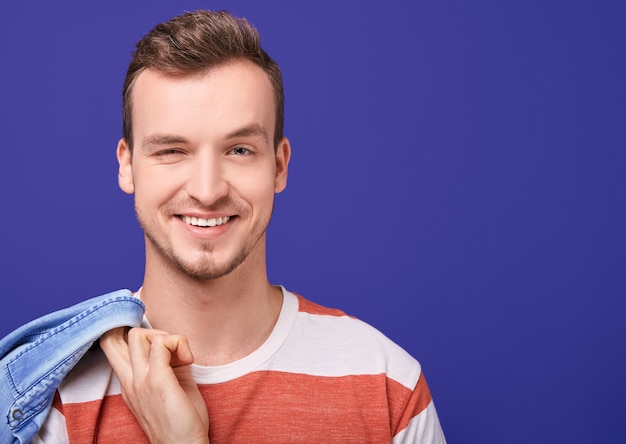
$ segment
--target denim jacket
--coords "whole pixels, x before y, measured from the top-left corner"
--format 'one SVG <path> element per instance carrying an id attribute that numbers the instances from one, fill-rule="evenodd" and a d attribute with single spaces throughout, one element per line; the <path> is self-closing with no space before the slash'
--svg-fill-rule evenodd
<path id="1" fill-rule="evenodd" d="M 35 437 L 47 417 L 57 388 L 63 379 L 101 335 L 114 328 L 125 326 L 135 327 L 141 324 L 145 305 L 128 290 L 119 290 L 44 316 L 17 329 L 0 341 L 0 435 L 0 443 L 28 443 Z"/>

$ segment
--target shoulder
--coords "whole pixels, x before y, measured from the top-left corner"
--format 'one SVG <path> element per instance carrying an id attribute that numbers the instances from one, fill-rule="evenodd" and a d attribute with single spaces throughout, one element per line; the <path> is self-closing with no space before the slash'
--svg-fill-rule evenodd
<path id="1" fill-rule="evenodd" d="M 299 306 L 297 320 L 283 352 L 292 362 L 301 362 L 316 368 L 332 377 L 348 374 L 383 374 L 407 387 L 415 387 L 422 371 L 418 361 L 377 329 L 369 324 L 347 314 L 340 310 L 321 306 L 296 293 L 292 293 L 297 297 Z"/>
<path id="2" fill-rule="evenodd" d="M 294 329 L 294 335 L 301 343 L 300 358 L 317 372 L 323 373 L 327 376 L 348 376 L 358 387 L 357 391 L 364 391 L 369 395 L 360 405 L 367 406 L 367 414 L 372 415 L 379 401 L 384 400 L 383 415 L 388 415 L 394 444 L 422 442 L 442 444 L 446 442 L 429 388 L 418 361 L 399 346 L 374 327 L 347 314 L 340 310 L 325 308 L 296 294 L 299 302 L 298 321 Z"/>

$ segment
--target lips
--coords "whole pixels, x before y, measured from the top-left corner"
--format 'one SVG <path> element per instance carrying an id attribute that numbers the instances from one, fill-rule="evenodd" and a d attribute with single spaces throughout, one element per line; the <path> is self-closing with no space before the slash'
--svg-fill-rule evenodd
<path id="1" fill-rule="evenodd" d="M 232 218 L 229 216 L 204 219 L 206 218 L 193 217 L 181 215 L 180 217 L 183 222 L 190 225 L 200 227 L 213 227 L 225 224 Z"/>

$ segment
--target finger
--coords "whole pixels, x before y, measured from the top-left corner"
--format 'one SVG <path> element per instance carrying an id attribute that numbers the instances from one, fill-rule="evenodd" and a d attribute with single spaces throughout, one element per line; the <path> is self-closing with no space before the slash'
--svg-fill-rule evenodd
<path id="1" fill-rule="evenodd" d="M 152 337 L 151 360 L 154 365 L 177 367 L 191 364 L 194 360 L 187 338 L 181 335 L 161 335 Z"/>
<path id="2" fill-rule="evenodd" d="M 135 380 L 141 380 L 149 370 L 150 343 L 149 336 L 152 334 L 150 329 L 140 328 L 131 328 L 128 333 L 128 344 L 130 357 L 130 361 Z"/>
<path id="3" fill-rule="evenodd" d="M 190 365 L 194 362 L 194 358 L 187 337 L 179 335 L 176 339 L 173 345 L 176 348 L 169 348 L 172 353 L 172 366 Z"/>
<path id="4" fill-rule="evenodd" d="M 104 334 L 100 340 L 100 346 L 114 371 L 120 380 L 124 379 L 125 380 L 132 376 L 131 361 L 129 348 L 126 339 L 126 327 L 121 327 L 112 330 Z"/>
<path id="5" fill-rule="evenodd" d="M 168 366 L 170 373 L 189 397 L 198 399 L 200 396 L 197 385 L 192 375 L 190 366 L 194 360 L 187 338 L 181 335 L 168 335 L 166 336 L 155 336 L 153 339 L 153 344 L 151 352 L 151 366 L 155 367 L 162 366 Z"/>

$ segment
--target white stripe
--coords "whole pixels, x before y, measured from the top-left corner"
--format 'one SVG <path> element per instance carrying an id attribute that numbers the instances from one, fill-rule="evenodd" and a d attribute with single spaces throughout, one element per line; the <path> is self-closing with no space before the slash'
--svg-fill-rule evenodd
<path id="1" fill-rule="evenodd" d="M 412 390 L 417 383 L 421 369 L 419 363 L 406 352 L 373 327 L 359 320 L 345 316 L 341 317 L 299 313 L 299 319 L 292 333 L 278 355 L 268 364 L 267 369 L 281 371 L 332 377 L 365 374 L 379 374 L 383 373 Z"/>
<path id="2" fill-rule="evenodd" d="M 58 388 L 63 404 L 86 402 L 101 399 L 106 395 L 121 394 L 119 384 L 103 352 L 96 348 L 88 352 L 72 371 L 71 371 Z"/>
<path id="3" fill-rule="evenodd" d="M 435 407 L 432 400 L 427 407 L 410 421 L 407 427 L 395 436 L 392 441 L 392 444 L 412 444 L 416 443 L 425 444 L 447 444 L 441 427 Z"/>
<path id="4" fill-rule="evenodd" d="M 65 417 L 57 410 L 55 408 L 51 408 L 46 420 L 39 431 L 39 433 L 31 442 L 31 444 L 69 444 L 69 438 L 67 432 Z"/>

